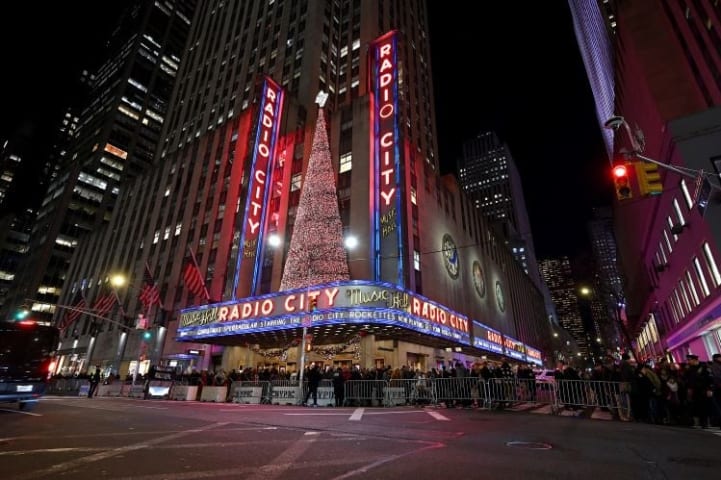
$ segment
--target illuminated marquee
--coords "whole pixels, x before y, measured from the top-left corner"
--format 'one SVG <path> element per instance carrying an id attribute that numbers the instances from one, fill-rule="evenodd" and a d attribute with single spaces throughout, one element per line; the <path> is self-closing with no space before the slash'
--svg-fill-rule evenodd
<path id="1" fill-rule="evenodd" d="M 375 268 L 375 276 L 379 279 L 403 285 L 402 224 L 402 209 L 399 192 L 401 188 L 401 157 L 399 145 L 398 84 L 397 52 L 398 48 L 397 32 L 392 31 L 373 41 L 371 45 L 372 66 L 369 72 L 372 76 L 373 91 L 371 112 L 372 120 L 371 142 L 373 147 L 373 171 L 371 176 L 373 196 L 372 206 L 374 250 L 378 259 Z"/>
<path id="2" fill-rule="evenodd" d="M 505 335 L 503 338 L 504 344 L 505 355 L 515 359 L 525 361 L 526 357 L 525 345 L 521 342 Z"/>
<path id="3" fill-rule="evenodd" d="M 502 354 L 504 353 L 504 348 L 503 337 L 501 333 L 486 326 L 477 321 L 473 321 L 473 345 L 476 347 L 490 352 Z"/>
<path id="4" fill-rule="evenodd" d="M 252 264 L 252 281 L 250 292 L 255 292 L 260 279 L 260 265 L 262 257 L 263 243 L 263 235 L 266 218 L 265 211 L 270 190 L 268 181 L 273 178 L 275 148 L 277 140 L 284 94 L 282 88 L 266 76 L 263 86 L 257 121 L 255 145 L 250 166 L 250 171 L 242 233 L 236 266 L 233 297 L 238 293 L 238 284 L 240 277 L 249 278 Z M 248 259 L 247 263 L 242 261 Z"/>
<path id="5" fill-rule="evenodd" d="M 470 345 L 470 331 L 468 318 L 460 314 L 429 300 L 391 285 L 362 281 L 350 281 L 317 286 L 313 288 L 283 292 L 218 304 L 195 307 L 181 311 L 178 332 L 178 340 L 189 341 L 195 339 L 287 328 L 297 328 L 307 314 L 307 306 L 311 297 L 317 299 L 317 309 L 312 316 L 313 325 L 345 323 L 374 323 L 398 326 Z"/>
<path id="6" fill-rule="evenodd" d="M 528 362 L 533 363 L 539 366 L 543 365 L 542 355 L 541 351 L 526 345 L 525 348 L 526 357 Z"/>

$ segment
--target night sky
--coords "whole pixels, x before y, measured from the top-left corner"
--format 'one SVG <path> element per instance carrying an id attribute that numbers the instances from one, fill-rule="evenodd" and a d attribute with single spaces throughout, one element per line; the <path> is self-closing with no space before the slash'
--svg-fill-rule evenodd
<path id="1" fill-rule="evenodd" d="M 573 256 L 589 248 L 586 223 L 591 217 L 591 207 L 610 204 L 612 192 L 607 169 L 608 162 L 596 121 L 591 91 L 576 42 L 570 13 L 566 1 L 503 1 L 463 2 L 463 9 L 447 7 L 456 3 L 430 0 L 432 58 L 440 161 L 444 172 L 455 171 L 455 162 L 460 155 L 462 142 L 481 131 L 494 130 L 508 145 L 520 172 L 537 254 L 540 258 L 565 254 Z"/>
<path id="2" fill-rule="evenodd" d="M 593 112 L 593 101 L 576 43 L 567 1 L 538 2 L 521 0 L 464 2 L 430 0 L 431 38 L 440 157 L 443 173 L 453 172 L 462 142 L 479 132 L 492 129 L 508 144 L 520 171 L 538 256 L 573 255 L 588 248 L 586 225 L 592 206 L 610 203 L 612 193 L 607 173 L 607 162 Z M 98 44 L 113 24 L 112 16 L 124 2 L 77 1 L 44 3 L 40 16 L 36 4 L 25 2 L 9 2 L 0 17 L 0 56 L 5 74 L 0 92 L 3 112 L 0 116 L 0 138 L 5 138 L 16 130 L 34 131 L 39 139 L 60 119 L 64 108 L 72 97 L 74 85 L 84 67 L 90 66 Z"/>

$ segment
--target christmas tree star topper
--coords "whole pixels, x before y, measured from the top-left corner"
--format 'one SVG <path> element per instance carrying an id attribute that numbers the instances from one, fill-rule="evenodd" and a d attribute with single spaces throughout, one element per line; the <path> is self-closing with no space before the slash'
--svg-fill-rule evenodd
<path id="1" fill-rule="evenodd" d="M 329 94 L 328 93 L 321 90 L 317 95 L 315 101 L 319 106 L 320 108 L 324 108 L 324 106 L 329 96 Z"/>

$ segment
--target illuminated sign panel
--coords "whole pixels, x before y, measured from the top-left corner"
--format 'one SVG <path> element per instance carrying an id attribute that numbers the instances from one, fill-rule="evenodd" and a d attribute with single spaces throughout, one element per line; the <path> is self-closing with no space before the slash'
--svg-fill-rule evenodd
<path id="1" fill-rule="evenodd" d="M 266 207 L 270 189 L 270 181 L 273 177 L 274 160 L 284 94 L 282 89 L 270 79 L 266 77 L 263 85 L 257 120 L 255 146 L 253 151 L 248 183 L 246 203 L 239 250 L 236 265 L 233 294 L 234 299 L 238 292 L 239 278 L 250 278 L 252 273 L 251 293 L 256 292 L 260 277 L 263 243 L 263 237 L 266 221 Z"/>
<path id="2" fill-rule="evenodd" d="M 541 351 L 526 345 L 525 348 L 527 361 L 535 364 L 542 367 L 543 363 L 542 355 Z"/>
<path id="3" fill-rule="evenodd" d="M 525 345 L 521 342 L 510 337 L 504 335 L 503 339 L 504 345 L 504 351 L 505 355 L 518 360 L 526 361 L 526 354 Z"/>
<path id="4" fill-rule="evenodd" d="M 425 334 L 452 340 L 458 343 L 470 345 L 470 326 L 467 317 L 422 297 L 389 284 L 363 281 L 352 281 L 320 285 L 306 289 L 276 293 L 234 301 L 182 310 L 179 318 L 178 341 L 189 341 L 204 338 L 300 327 L 307 314 L 308 297 L 317 299 L 317 310 L 312 315 L 312 325 L 328 325 L 350 323 L 390 325 L 409 329 Z"/>
<path id="5" fill-rule="evenodd" d="M 494 353 L 503 354 L 504 350 L 503 337 L 501 333 L 486 326 L 477 321 L 473 321 L 473 346 Z"/>
<path id="6" fill-rule="evenodd" d="M 394 30 L 373 41 L 370 47 L 372 86 L 371 109 L 372 126 L 371 139 L 373 154 L 371 181 L 373 194 L 372 207 L 374 251 L 376 256 L 375 273 L 376 278 L 403 285 L 402 229 L 401 174 L 401 153 L 400 145 L 398 99 L 398 34 Z"/>

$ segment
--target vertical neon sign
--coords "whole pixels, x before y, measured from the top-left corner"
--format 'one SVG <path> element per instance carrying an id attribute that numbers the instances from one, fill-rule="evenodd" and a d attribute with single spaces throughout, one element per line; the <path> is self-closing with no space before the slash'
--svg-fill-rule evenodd
<path id="1" fill-rule="evenodd" d="M 235 272 L 233 294 L 233 299 L 237 298 L 240 278 L 248 278 L 252 274 L 252 281 L 248 295 L 256 295 L 260 279 L 267 207 L 274 167 L 276 150 L 284 93 L 278 84 L 266 77 L 263 85 L 256 129 L 255 147 L 252 154 L 243 223 Z"/>
<path id="2" fill-rule="evenodd" d="M 398 72 L 397 63 L 398 35 L 396 31 L 391 31 L 375 40 L 371 45 L 370 53 L 372 61 L 370 73 L 373 77 L 371 83 L 373 90 L 371 110 L 372 137 L 371 142 L 373 152 L 372 173 L 372 222 L 374 260 L 374 275 L 376 280 L 386 281 L 403 286 L 404 280 L 404 271 L 401 178 L 401 164 L 398 105 Z"/>

